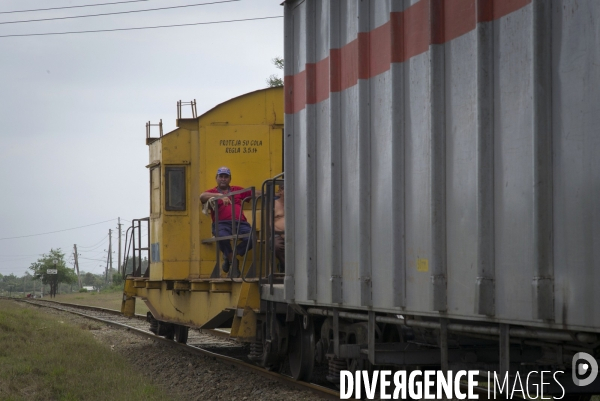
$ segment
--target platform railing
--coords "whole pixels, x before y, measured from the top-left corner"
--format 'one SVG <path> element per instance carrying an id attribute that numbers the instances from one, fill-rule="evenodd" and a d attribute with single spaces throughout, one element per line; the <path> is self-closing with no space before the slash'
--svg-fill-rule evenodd
<path id="1" fill-rule="evenodd" d="M 269 285 L 269 291 L 272 295 L 275 278 L 276 257 L 274 249 L 275 235 L 275 202 L 276 196 L 275 191 L 275 187 L 284 184 L 283 173 L 281 173 L 272 178 L 264 181 L 261 188 L 262 192 L 261 215 L 261 227 L 259 241 L 260 250 L 259 263 L 259 286 Z"/>
<path id="2" fill-rule="evenodd" d="M 124 279 L 127 275 L 127 263 L 131 254 L 132 268 L 131 277 L 149 277 L 151 260 L 150 245 L 150 221 L 149 216 L 145 218 L 137 219 L 132 219 L 132 225 L 127 229 L 125 242 L 126 246 L 122 270 Z M 147 223 L 147 241 L 144 247 L 142 245 L 142 223 Z M 143 270 L 143 264 L 142 253 L 144 250 L 147 254 L 147 265 L 145 270 Z"/>

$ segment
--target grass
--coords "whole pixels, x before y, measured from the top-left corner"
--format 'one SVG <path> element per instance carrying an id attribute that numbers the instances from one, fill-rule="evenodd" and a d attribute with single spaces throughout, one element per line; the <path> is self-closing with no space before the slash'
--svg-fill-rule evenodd
<path id="1" fill-rule="evenodd" d="M 152 400 L 168 399 L 167 395 L 151 384 L 142 376 L 122 357 L 114 353 L 106 346 L 96 341 L 88 330 L 92 327 L 80 327 L 61 321 L 46 317 L 38 311 L 4 300 L 0 300 L 0 399 L 10 401 L 37 399 L 60 400 Z"/>
<path id="2" fill-rule="evenodd" d="M 103 292 L 98 293 L 96 292 L 79 293 L 79 292 L 68 294 L 58 294 L 53 300 L 60 302 L 66 302 L 75 304 L 100 307 L 117 310 L 120 310 L 122 297 L 122 287 L 119 291 Z M 136 313 L 145 315 L 149 311 L 144 302 L 139 297 L 136 301 Z M 48 300 L 52 298 L 44 298 Z"/>

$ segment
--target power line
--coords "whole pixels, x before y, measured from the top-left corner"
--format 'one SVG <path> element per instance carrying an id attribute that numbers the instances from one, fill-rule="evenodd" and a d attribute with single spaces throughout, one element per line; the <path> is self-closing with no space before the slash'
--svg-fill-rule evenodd
<path id="1" fill-rule="evenodd" d="M 131 3 L 146 1 L 151 1 L 149 0 L 131 0 L 127 1 L 123 1 L 107 3 L 102 3 L 86 5 L 67 6 L 63 7 L 59 7 L 40 9 L 23 10 L 7 11 L 0 12 L 0 14 L 20 13 L 27 12 L 45 11 L 63 9 L 79 8 L 88 7 L 120 4 Z"/>
<path id="2" fill-rule="evenodd" d="M 101 251 L 88 250 L 85 250 L 81 251 L 86 253 L 87 254 L 91 254 L 89 253 L 96 254 L 102 254 L 106 253 L 106 249 L 105 249 Z M 106 242 L 101 245 L 107 246 Z"/>
<path id="3" fill-rule="evenodd" d="M 113 15 L 145 12 L 172 9 L 200 6 L 240 1 L 241 0 L 221 0 L 223 1 L 218 1 L 206 3 L 201 3 L 186 5 L 175 6 L 156 8 L 151 9 L 133 10 L 127 11 L 106 13 L 85 15 L 74 16 L 58 17 L 38 19 L 12 21 L 0 22 L 0 24 L 10 24 L 32 22 L 50 21 L 55 20 L 73 19 L 89 17 L 93 17 Z"/>
<path id="4" fill-rule="evenodd" d="M 106 240 L 108 239 L 105 239 L 105 240 L 95 247 L 90 249 L 79 249 L 83 252 L 89 253 L 89 252 L 93 253 L 98 252 L 102 252 L 100 251 L 94 251 L 97 249 L 101 247 L 106 246 Z"/>
<path id="5" fill-rule="evenodd" d="M 31 260 L 32 258 L 33 257 L 37 256 L 41 256 L 41 254 L 33 256 L 31 256 L 29 256 L 13 257 L 9 259 L 2 259 L 1 262 L 4 263 L 14 262 L 27 259 Z"/>
<path id="6" fill-rule="evenodd" d="M 78 258 L 87 260 L 98 261 L 104 262 L 107 260 L 105 259 L 101 259 L 85 258 L 80 256 L 80 257 Z"/>
<path id="7" fill-rule="evenodd" d="M 34 256 L 41 256 L 44 254 L 1 254 L 0 257 L 17 257 Z"/>
<path id="8" fill-rule="evenodd" d="M 61 32 L 49 33 L 27 34 L 0 35 L 0 38 L 13 37 L 39 36 L 56 35 L 76 34 L 87 33 L 109 32 L 122 31 L 139 30 L 152 29 L 165 28 L 189 26 L 219 24 L 223 23 L 240 22 L 249 21 L 270 19 L 279 18 L 284 18 L 281 16 L 271 16 L 269 17 L 262 17 L 242 19 L 218 21 L 172 25 L 154 26 L 147 27 L 127 28 L 113 29 L 99 30 L 81 31 Z"/>
<path id="9" fill-rule="evenodd" d="M 103 243 L 106 239 L 108 235 L 105 235 L 101 240 L 97 242 L 93 245 L 89 246 L 83 246 L 79 245 L 79 248 L 93 248 L 97 246 L 99 244 Z"/>
<path id="10" fill-rule="evenodd" d="M 104 223 L 116 220 L 117 219 L 112 219 L 100 222 L 82 226 L 71 228 L 60 230 L 42 233 L 20 236 L 10 237 L 0 238 L 0 240 L 14 239 L 30 237 L 35 236 L 45 235 L 55 233 L 67 231 L 87 227 Z"/>

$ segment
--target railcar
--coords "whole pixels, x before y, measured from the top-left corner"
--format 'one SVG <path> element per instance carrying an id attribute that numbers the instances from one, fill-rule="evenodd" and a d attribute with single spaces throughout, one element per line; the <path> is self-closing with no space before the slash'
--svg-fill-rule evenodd
<path id="1" fill-rule="evenodd" d="M 550 392 L 582 395 L 600 394 L 600 378 L 583 387 L 570 380 L 575 354 L 584 353 L 595 360 L 600 356 L 600 212 L 600 134 L 600 38 L 595 21 L 600 18 L 600 4 L 595 2 L 532 0 L 457 0 L 337 1 L 289 0 L 284 2 L 285 50 L 284 105 L 267 124 L 285 129 L 282 158 L 281 142 L 259 160 L 276 168 L 249 173 L 244 185 L 263 189 L 263 198 L 252 206 L 256 245 L 240 279 L 220 276 L 208 219 L 199 216 L 198 191 L 189 194 L 191 220 L 181 220 L 189 239 L 175 240 L 183 229 L 164 209 L 160 226 L 150 230 L 151 263 L 148 278 L 135 273 L 126 280 L 123 308 L 130 313 L 133 298 L 144 298 L 152 311 L 156 331 L 170 336 L 174 327 L 231 327 L 231 336 L 252 344 L 250 358 L 263 366 L 276 369 L 288 361 L 293 377 L 308 380 L 316 363 L 330 366 L 328 380 L 339 383 L 339 371 L 394 366 L 400 369 L 475 369 L 514 374 L 548 370 L 566 372 Z M 278 270 L 270 248 L 274 187 L 286 180 L 286 271 Z M 192 145 L 192 153 L 205 172 L 187 176 L 192 186 L 208 187 L 212 170 L 225 162 L 205 163 L 219 147 Z M 173 133 L 150 145 L 165 154 Z"/>
<path id="2" fill-rule="evenodd" d="M 600 88 L 600 38 L 596 22 L 600 16 L 599 2 L 528 0 L 504 1 L 313 1 L 290 0 L 285 2 L 285 74 L 286 280 L 269 299 L 301 305 L 307 317 L 325 317 L 316 348 L 325 349 L 333 369 L 357 358 L 375 364 L 462 366 L 507 372 L 541 370 L 544 365 L 564 368 L 567 392 L 599 392 L 600 379 L 587 387 L 574 386 L 569 370 L 575 352 L 585 352 L 597 359 L 600 328 L 600 216 L 598 212 L 600 180 Z"/>
<path id="3" fill-rule="evenodd" d="M 162 122 L 154 135 L 152 123 L 147 124 L 146 143 L 149 149 L 150 216 L 134 220 L 126 241 L 129 257 L 133 263 L 126 280 L 122 310 L 128 316 L 134 312 L 136 298 L 142 299 L 151 311 L 149 318 L 153 331 L 186 343 L 189 327 L 215 328 L 230 327 L 232 337 L 244 340 L 255 338 L 254 311 L 260 308 L 256 269 L 252 269 L 256 252 L 250 251 L 240 263 L 241 277 L 233 277 L 233 271 L 226 275 L 220 271 L 216 241 L 212 233 L 210 217 L 203 215 L 199 197 L 202 192 L 215 187 L 216 170 L 223 165 L 228 166 L 232 172 L 232 185 L 247 187 L 260 187 L 263 181 L 282 172 L 283 114 L 283 88 L 270 88 L 242 95 L 221 104 L 199 116 L 195 113 L 195 102 L 178 103 L 177 129 L 162 135 Z M 254 227 L 261 213 L 250 201 L 243 212 Z M 192 105 L 192 118 L 183 118 L 185 107 Z"/>

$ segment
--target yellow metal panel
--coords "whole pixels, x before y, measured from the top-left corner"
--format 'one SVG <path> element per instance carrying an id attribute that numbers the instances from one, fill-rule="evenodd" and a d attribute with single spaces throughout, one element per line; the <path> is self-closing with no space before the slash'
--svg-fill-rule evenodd
<path id="1" fill-rule="evenodd" d="M 135 314 L 135 298 L 133 297 L 129 297 L 124 295 L 121 307 L 121 313 L 125 316 L 129 317 L 133 317 Z"/>
<path id="2" fill-rule="evenodd" d="M 153 314 L 156 319 L 168 322 L 183 324 L 192 327 L 200 327 L 224 310 L 235 308 L 236 303 L 241 289 L 240 283 L 230 283 L 231 292 L 226 292 L 218 293 L 186 291 L 175 292 L 164 288 L 159 290 L 137 289 L 137 296 L 142 298 Z"/>
<path id="3" fill-rule="evenodd" d="M 146 286 L 145 281 L 147 280 L 145 279 L 134 279 L 133 284 L 135 288 L 145 288 Z"/>
<path id="4" fill-rule="evenodd" d="M 210 289 L 210 283 L 206 281 L 202 282 L 191 282 L 191 291 L 203 291 L 208 292 Z"/>
<path id="5" fill-rule="evenodd" d="M 243 309 L 243 314 L 241 318 L 236 316 L 233 323 L 231 330 L 230 336 L 244 342 L 253 342 L 256 338 L 256 314 L 251 308 L 247 307 Z"/>
<path id="6" fill-rule="evenodd" d="M 237 338 L 244 341 L 254 341 L 256 334 L 256 314 L 254 310 L 259 308 L 260 304 L 260 297 L 258 285 L 257 283 L 243 283 L 238 300 L 237 309 L 243 309 L 243 313 L 242 317 L 238 317 L 236 312 L 233 323 L 231 333 L 231 337 Z"/>
<path id="7" fill-rule="evenodd" d="M 205 147 L 201 154 L 203 158 L 203 164 L 207 170 L 205 188 L 211 188 L 215 186 L 215 177 L 217 168 L 224 165 L 231 169 L 232 173 L 231 185 L 235 185 L 243 187 L 255 186 L 259 188 L 263 180 L 271 176 L 269 161 L 270 157 L 270 146 L 269 127 L 265 125 L 230 125 L 226 126 L 207 126 L 206 131 Z"/>
<path id="8" fill-rule="evenodd" d="M 210 289 L 211 293 L 227 293 L 231 292 L 232 284 L 231 282 L 213 282 L 211 283 L 211 287 Z"/>
<path id="9" fill-rule="evenodd" d="M 212 123 L 245 124 L 254 124 L 258 125 L 269 124 L 283 124 L 283 88 L 271 88 L 267 90 L 262 90 L 246 94 L 230 100 L 222 104 L 217 106 L 205 114 L 209 118 Z"/>
<path id="10" fill-rule="evenodd" d="M 242 283 L 242 287 L 240 293 L 237 306 L 238 308 L 242 308 L 247 306 L 254 309 L 259 309 L 260 305 L 260 297 L 259 288 L 257 283 Z"/>
<path id="11" fill-rule="evenodd" d="M 124 294 L 128 296 L 135 296 L 137 295 L 137 291 L 134 285 L 134 279 L 130 277 L 129 277 L 125 280 L 124 289 Z"/>
<path id="12" fill-rule="evenodd" d="M 151 199 L 150 204 L 150 217 L 159 217 L 161 213 L 161 204 L 162 206 L 161 197 L 161 166 L 157 165 L 150 169 L 150 195 Z"/>
<path id="13" fill-rule="evenodd" d="M 190 289 L 190 282 L 188 281 L 176 281 L 173 286 L 173 289 L 179 291 L 184 290 L 182 291 L 186 291 Z"/>
<path id="14" fill-rule="evenodd" d="M 125 279 L 123 298 L 122 297 L 121 313 L 126 316 L 131 317 L 135 316 L 135 301 L 136 289 L 134 285 L 134 282 L 132 278 Z"/>
<path id="15" fill-rule="evenodd" d="M 191 151 L 191 163 L 188 169 L 189 174 L 185 177 L 189 177 L 188 194 L 190 214 L 190 223 L 189 227 L 190 243 L 190 264 L 189 279 L 200 278 L 200 232 L 199 227 L 201 215 L 200 211 L 202 206 L 199 197 L 203 191 L 200 187 L 200 172 L 198 156 L 200 151 L 199 136 L 196 124 L 196 130 L 191 131 L 190 145 Z"/>
<path id="16" fill-rule="evenodd" d="M 163 262 L 165 269 L 164 267 L 163 280 L 182 280 L 187 279 L 189 272 L 189 260 L 177 261 L 169 261 L 167 260 Z"/>
<path id="17" fill-rule="evenodd" d="M 162 164 L 186 164 L 190 162 L 190 131 L 185 129 L 180 128 L 173 131 L 162 137 L 161 141 L 162 143 Z"/>
<path id="18" fill-rule="evenodd" d="M 158 281 L 163 280 L 163 263 L 161 262 L 154 262 L 150 264 L 150 274 L 149 276 L 150 280 L 154 281 Z"/>
<path id="19" fill-rule="evenodd" d="M 270 126 L 270 161 L 272 177 L 282 172 L 283 170 L 283 131 L 282 127 L 276 128 Z"/>
<path id="20" fill-rule="evenodd" d="M 210 277 L 215 266 L 215 249 L 214 245 L 208 246 L 210 245 L 202 244 L 201 247 L 201 256 L 202 258 L 200 266 L 201 266 L 201 277 L 206 278 Z"/>
<path id="21" fill-rule="evenodd" d="M 146 288 L 149 289 L 159 289 L 161 288 L 162 282 L 160 281 L 147 281 L 146 284 Z"/>
<path id="22" fill-rule="evenodd" d="M 260 233 L 261 215 L 261 210 L 257 210 L 256 213 L 256 231 Z M 248 223 L 252 225 L 253 222 L 251 209 L 247 211 L 244 211 L 244 214 L 247 219 Z M 258 204 L 256 209 L 260 208 L 260 204 Z"/>
<path id="23" fill-rule="evenodd" d="M 162 145 L 160 140 L 157 140 L 148 146 L 149 148 L 149 163 L 151 164 L 157 161 L 160 161 L 162 157 Z"/>
<path id="24" fill-rule="evenodd" d="M 189 232 L 189 217 L 185 215 L 183 216 L 163 216 L 163 245 L 164 253 L 161 258 L 163 261 L 172 260 L 189 260 L 189 251 L 190 247 Z"/>

